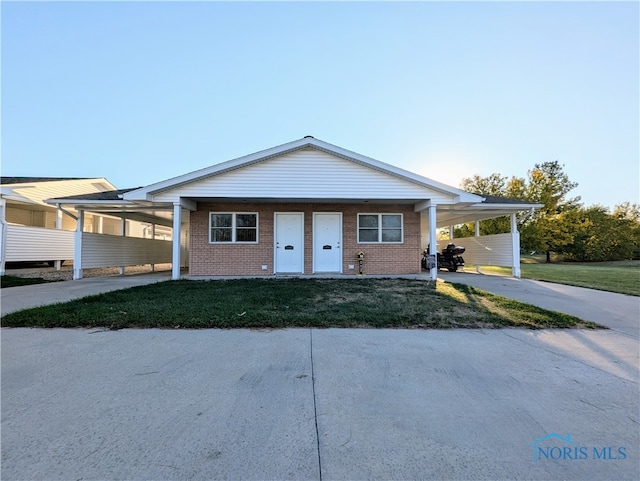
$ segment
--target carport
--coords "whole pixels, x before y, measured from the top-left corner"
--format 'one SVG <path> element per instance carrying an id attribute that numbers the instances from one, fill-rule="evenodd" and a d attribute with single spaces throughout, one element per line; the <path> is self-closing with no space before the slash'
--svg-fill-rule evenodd
<path id="1" fill-rule="evenodd" d="M 471 237 L 466 237 L 461 240 L 465 248 L 464 258 L 469 263 L 478 266 L 483 265 L 492 266 L 511 267 L 513 277 L 520 277 L 520 235 L 518 231 L 517 215 L 524 212 L 528 215 L 532 214 L 534 209 L 542 207 L 542 205 L 514 199 L 510 199 L 494 196 L 483 195 L 482 202 L 470 205 L 441 205 L 436 208 L 436 229 L 449 229 L 449 241 L 454 242 L 454 226 L 469 223 L 475 223 L 475 235 Z M 504 216 L 508 216 L 510 220 L 510 231 L 506 233 L 480 236 L 480 221 Z"/>
<path id="2" fill-rule="evenodd" d="M 195 209 L 196 202 L 190 199 L 181 199 L 180 203 L 134 202 L 123 198 L 125 193 L 135 189 L 124 189 L 115 191 L 47 200 L 62 210 L 66 206 L 71 206 L 78 211 L 78 228 L 75 233 L 74 262 L 74 279 L 82 279 L 82 269 L 98 267 L 120 267 L 147 264 L 173 263 L 172 279 L 180 278 L 180 269 L 189 266 L 189 213 Z M 468 263 L 476 265 L 490 265 L 511 267 L 513 277 L 520 277 L 520 238 L 517 226 L 517 213 L 530 212 L 541 205 L 486 195 L 480 203 L 465 205 L 436 205 L 416 206 L 420 211 L 421 218 L 422 248 L 434 246 L 429 253 L 434 255 L 447 242 L 453 242 L 454 226 L 471 222 L 475 223 L 475 236 L 462 239 L 466 251 L 464 257 Z M 84 232 L 84 212 L 120 217 L 124 223 L 127 219 L 148 222 L 150 226 L 149 238 L 127 237 L 125 228 L 121 237 L 95 232 Z M 510 232 L 499 234 L 481 236 L 479 224 L 482 219 L 510 216 Z M 179 236 L 172 235 L 170 239 L 159 239 L 155 234 L 156 225 L 169 227 L 175 232 L 180 232 Z M 436 232 L 440 229 L 449 229 L 450 241 L 436 241 Z M 437 276 L 437 269 L 432 269 L 431 276 L 434 280 Z"/>
<path id="3" fill-rule="evenodd" d="M 136 204 L 123 199 L 123 194 L 133 189 L 123 189 L 92 194 L 50 199 L 46 201 L 61 210 L 72 206 L 79 214 L 73 217 L 77 220 L 77 228 L 74 235 L 73 278 L 81 280 L 83 268 L 120 267 L 122 274 L 126 266 L 141 265 L 152 265 L 166 263 L 173 263 L 179 273 L 180 267 L 187 266 L 188 215 L 183 216 L 181 212 L 176 217 L 174 205 L 154 204 Z M 86 212 L 120 218 L 122 225 L 120 236 L 102 233 L 99 224 L 93 232 L 87 232 L 84 221 Z M 127 220 L 142 222 L 148 225 L 143 237 L 133 237 L 128 235 L 126 224 Z M 178 224 L 174 226 L 174 219 L 178 219 Z M 179 232 L 179 236 L 174 236 L 173 232 Z"/>

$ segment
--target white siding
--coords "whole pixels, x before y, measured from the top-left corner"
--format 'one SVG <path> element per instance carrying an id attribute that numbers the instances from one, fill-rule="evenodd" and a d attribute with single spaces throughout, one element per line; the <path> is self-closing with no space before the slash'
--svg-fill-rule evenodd
<path id="1" fill-rule="evenodd" d="M 65 214 L 63 214 L 62 219 L 62 229 L 65 230 L 71 230 L 75 231 L 77 227 L 77 223 L 76 220 Z"/>
<path id="2" fill-rule="evenodd" d="M 21 208 L 7 203 L 6 212 L 6 221 L 11 223 L 23 225 L 27 226 L 31 226 L 34 224 L 33 211 L 34 210 Z"/>
<path id="3" fill-rule="evenodd" d="M 6 262 L 13 262 L 42 261 L 59 260 L 72 260 L 74 256 L 74 232 L 36 227 L 11 225 L 7 225 L 6 252 Z"/>
<path id="4" fill-rule="evenodd" d="M 57 216 L 55 211 L 48 211 L 44 213 L 44 227 L 54 229 L 56 228 L 56 222 Z"/>
<path id="5" fill-rule="evenodd" d="M 180 197 L 238 197 L 344 199 L 432 199 L 438 203 L 452 203 L 452 196 L 443 193 L 394 176 L 315 149 L 308 149 L 294 152 L 176 188 L 169 191 L 159 193 L 154 196 L 155 201 L 175 201 Z"/>
<path id="6" fill-rule="evenodd" d="M 466 263 L 477 265 L 487 265 L 513 267 L 513 260 L 512 247 L 513 237 L 511 233 L 500 234 L 474 237 L 468 237 L 456 239 L 452 241 L 441 241 L 444 245 L 438 246 L 441 248 L 450 242 L 464 246 L 466 250 L 463 256 Z"/>
<path id="7" fill-rule="evenodd" d="M 172 259 L 172 241 L 167 241 L 127 237 L 103 234 L 83 233 L 82 238 L 82 268 L 109 267 L 169 263 Z"/>

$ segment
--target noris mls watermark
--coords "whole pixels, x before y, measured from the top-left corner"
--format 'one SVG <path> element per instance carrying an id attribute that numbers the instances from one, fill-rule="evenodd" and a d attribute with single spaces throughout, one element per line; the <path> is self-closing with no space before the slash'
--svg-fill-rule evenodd
<path id="1" fill-rule="evenodd" d="M 532 442 L 534 462 L 543 461 L 566 461 L 585 460 L 589 459 L 594 460 L 605 460 L 609 461 L 622 460 L 627 458 L 626 447 L 622 446 L 602 445 L 597 446 L 591 445 L 587 446 L 579 444 L 573 441 L 570 434 L 563 436 L 555 433 L 551 433 Z"/>

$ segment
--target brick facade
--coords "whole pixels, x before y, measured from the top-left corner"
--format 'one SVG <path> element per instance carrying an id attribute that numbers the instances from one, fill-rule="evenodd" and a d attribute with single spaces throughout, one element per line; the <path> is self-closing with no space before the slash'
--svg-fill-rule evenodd
<path id="1" fill-rule="evenodd" d="M 357 253 L 361 250 L 365 253 L 364 274 L 416 274 L 421 272 L 420 261 L 420 214 L 415 212 L 412 204 L 404 205 L 336 204 L 302 204 L 198 203 L 198 210 L 190 214 L 190 245 L 189 274 L 206 276 L 229 275 L 244 275 L 249 276 L 272 275 L 274 271 L 274 217 L 276 212 L 304 212 L 304 274 L 313 274 L 313 260 L 312 229 L 314 212 L 342 212 L 343 256 L 343 274 L 358 274 Z M 209 244 L 209 212 L 239 212 L 258 213 L 258 244 Z M 393 244 L 357 243 L 357 213 L 403 213 L 404 239 L 403 244 Z M 350 264 L 355 266 L 353 270 L 347 269 Z M 263 265 L 267 265 L 267 271 L 261 269 Z"/>

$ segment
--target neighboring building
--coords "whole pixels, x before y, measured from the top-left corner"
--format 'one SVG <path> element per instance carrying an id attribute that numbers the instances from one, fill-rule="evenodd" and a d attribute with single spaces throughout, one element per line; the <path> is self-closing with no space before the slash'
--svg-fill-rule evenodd
<path id="1" fill-rule="evenodd" d="M 48 262 L 59 267 L 63 261 L 74 259 L 74 232 L 77 227 L 78 212 L 71 206 L 63 208 L 45 203 L 48 198 L 92 194 L 112 191 L 117 188 L 105 178 L 61 178 L 39 177 L 0 177 L 0 271 L 4 272 L 5 262 Z M 90 213 L 84 217 L 83 232 L 93 232 L 121 236 L 124 228 L 128 236 L 143 237 L 150 237 L 149 224 L 131 220 L 122 221 L 119 217 L 106 214 Z M 171 239 L 171 229 L 165 228 L 161 235 Z"/>
<path id="2" fill-rule="evenodd" d="M 61 204 L 85 213 L 85 221 L 92 212 L 119 211 L 122 215 L 153 214 L 160 221 L 168 222 L 182 234 L 174 237 L 172 253 L 173 279 L 180 278 L 180 267 L 188 265 L 191 276 L 302 274 L 342 273 L 356 275 L 359 271 L 357 255 L 364 252 L 364 274 L 417 274 L 421 272 L 420 254 L 429 244 L 435 254 L 437 228 L 507 215 L 512 217 L 512 232 L 495 236 L 474 237 L 468 254 L 482 256 L 486 263 L 513 267 L 514 275 L 519 275 L 519 236 L 516 229 L 515 213 L 538 207 L 534 204 L 484 198 L 310 137 L 305 138 L 147 186 L 118 193 L 50 199 L 49 204 Z M 85 262 L 82 255 L 76 257 L 75 279 L 81 277 Z M 77 238 L 76 252 L 82 252 L 83 238 Z M 436 269 L 431 269 L 431 277 L 436 278 Z"/>

